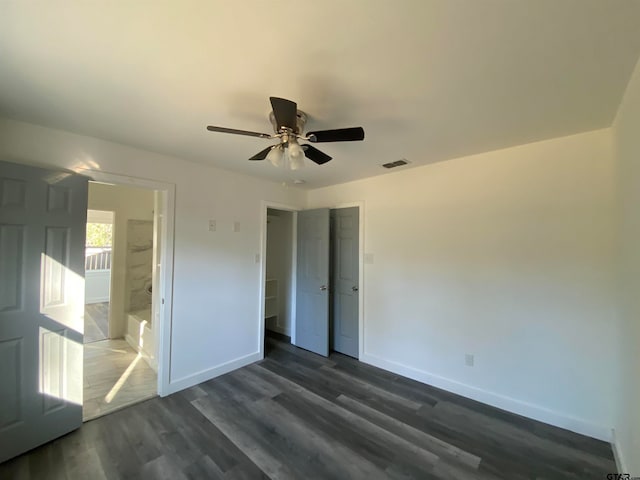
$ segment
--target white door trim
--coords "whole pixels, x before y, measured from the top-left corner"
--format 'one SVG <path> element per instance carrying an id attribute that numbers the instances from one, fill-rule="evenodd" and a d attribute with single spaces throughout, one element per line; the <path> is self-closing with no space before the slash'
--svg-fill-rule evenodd
<path id="1" fill-rule="evenodd" d="M 297 212 L 302 209 L 299 207 L 263 200 L 261 204 L 260 246 L 261 244 L 260 262 L 259 317 L 258 321 L 259 329 L 259 341 L 258 350 L 260 359 L 264 359 L 265 313 L 265 294 L 266 272 L 266 255 L 267 233 L 267 212 L 268 208 L 293 212 L 292 225 L 292 260 L 291 283 L 291 335 L 292 343 L 295 344 L 296 332 L 295 328 L 296 312 L 296 278 L 297 256 Z"/>
<path id="2" fill-rule="evenodd" d="M 157 331 L 156 342 L 158 377 L 157 391 L 160 396 L 165 396 L 169 394 L 171 357 L 172 313 L 173 305 L 172 299 L 173 285 L 175 205 L 175 184 L 117 174 L 113 174 L 89 169 L 83 169 L 78 172 L 89 177 L 95 181 L 109 184 L 133 187 L 159 191 L 164 192 L 162 204 L 163 215 L 161 249 L 162 281 L 160 296 L 164 299 L 164 305 L 160 305 L 160 324 Z"/>

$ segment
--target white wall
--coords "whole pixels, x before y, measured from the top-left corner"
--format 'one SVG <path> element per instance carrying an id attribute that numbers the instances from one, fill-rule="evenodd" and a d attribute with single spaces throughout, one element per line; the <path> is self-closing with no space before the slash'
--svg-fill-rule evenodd
<path id="1" fill-rule="evenodd" d="M 293 212 L 268 209 L 266 260 L 266 277 L 276 279 L 278 286 L 278 318 L 267 319 L 266 325 L 268 329 L 290 336 L 292 316 L 291 305 L 292 290 L 293 238 Z"/>
<path id="2" fill-rule="evenodd" d="M 263 201 L 293 205 L 304 205 L 305 192 L 266 181 L 89 137 L 0 118 L 0 160 L 26 162 L 79 170 L 83 168 L 176 184 L 172 344 L 171 349 L 170 391 L 174 391 L 210 378 L 229 369 L 258 358 L 259 344 L 259 322 L 260 264 L 255 257 L 261 251 L 260 228 Z M 208 232 L 208 219 L 217 220 L 217 232 Z M 240 222 L 240 232 L 233 232 L 234 221 Z M 215 156 L 215 144 L 211 152 Z"/>
<path id="3" fill-rule="evenodd" d="M 417 379 L 528 416 L 601 438 L 609 438 L 614 421 L 615 395 L 618 390 L 616 350 L 618 345 L 613 287 L 614 223 L 614 185 L 610 130 L 603 130 L 452 160 L 309 192 L 309 208 L 364 201 L 364 252 L 373 255 L 373 264 L 364 264 L 364 354 L 362 360 Z M 475 367 L 465 367 L 465 353 L 475 354 Z"/>
<path id="4" fill-rule="evenodd" d="M 120 186 L 115 186 L 97 183 L 89 183 L 88 208 L 94 210 L 106 210 L 114 212 L 113 241 L 111 279 L 112 285 L 109 314 L 109 332 L 110 338 L 123 338 L 127 329 L 128 296 L 127 291 L 127 268 L 126 264 L 128 220 L 132 219 L 153 221 L 154 192 L 150 190 Z"/>
<path id="5" fill-rule="evenodd" d="M 618 204 L 619 222 L 619 261 L 620 323 L 622 343 L 620 350 L 622 356 L 620 365 L 623 378 L 616 431 L 616 446 L 624 471 L 636 476 L 640 476 L 640 135 L 640 61 L 632 77 L 618 112 L 613 128 L 614 147 L 619 191 Z"/>
<path id="6" fill-rule="evenodd" d="M 94 210 L 88 209 L 87 214 L 87 223 L 96 223 L 113 224 L 114 218 L 114 213 L 111 211 L 98 210 Z"/>
<path id="7" fill-rule="evenodd" d="M 0 159 L 76 169 L 85 168 L 176 184 L 175 246 L 170 390 L 181 389 L 258 358 L 260 267 L 255 258 L 260 249 L 261 201 L 313 207 L 364 201 L 363 218 L 365 252 L 373 254 L 373 264 L 364 265 L 364 353 L 363 360 L 506 409 L 605 439 L 615 422 L 619 388 L 617 350 L 619 344 L 614 297 L 614 173 L 609 129 L 467 157 L 305 193 L 264 181 L 105 141 L 0 118 Z M 474 353 L 476 362 L 473 368 L 464 366 L 464 353 Z M 216 219 L 218 231 L 208 232 L 208 219 Z M 233 232 L 233 222 L 240 221 L 240 232 Z"/>
<path id="8" fill-rule="evenodd" d="M 98 303 L 109 302 L 110 298 L 111 270 L 87 270 L 85 273 L 85 305 Z"/>

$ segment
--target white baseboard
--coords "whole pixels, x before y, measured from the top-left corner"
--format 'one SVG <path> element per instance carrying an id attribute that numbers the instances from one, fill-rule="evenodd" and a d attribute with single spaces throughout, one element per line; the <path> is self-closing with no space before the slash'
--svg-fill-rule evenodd
<path id="1" fill-rule="evenodd" d="M 604 441 L 611 442 L 612 438 L 612 427 L 606 427 L 592 423 L 588 421 L 558 412 L 536 405 L 472 386 L 395 362 L 383 359 L 365 352 L 360 361 L 447 391 L 493 406 L 510 412 Z"/>
<path id="2" fill-rule="evenodd" d="M 108 294 L 105 296 L 91 297 L 85 298 L 85 304 L 105 303 L 109 303 L 110 298 Z"/>
<path id="3" fill-rule="evenodd" d="M 167 391 L 168 395 L 204 382 L 234 370 L 258 361 L 262 358 L 259 352 L 250 354 L 211 368 L 206 369 L 191 375 L 186 376 L 179 379 L 170 380 Z"/>
<path id="4" fill-rule="evenodd" d="M 619 444 L 619 442 L 614 428 L 612 432 L 612 448 L 617 469 L 618 473 L 629 473 L 625 459 Z"/>

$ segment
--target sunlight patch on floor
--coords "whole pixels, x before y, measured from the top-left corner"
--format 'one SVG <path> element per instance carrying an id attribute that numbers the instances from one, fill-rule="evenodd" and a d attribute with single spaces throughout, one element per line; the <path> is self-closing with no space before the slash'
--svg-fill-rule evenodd
<path id="1" fill-rule="evenodd" d="M 107 394 L 105 398 L 106 403 L 110 403 L 115 397 L 121 389 L 142 357 L 140 353 L 138 353 L 134 360 L 130 364 L 125 371 Z"/>

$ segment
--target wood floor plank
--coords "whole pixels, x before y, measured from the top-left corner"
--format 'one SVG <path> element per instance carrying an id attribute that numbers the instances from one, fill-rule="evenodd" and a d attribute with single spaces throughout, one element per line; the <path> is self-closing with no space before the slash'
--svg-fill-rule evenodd
<path id="1" fill-rule="evenodd" d="M 265 473 L 260 470 L 253 464 L 252 464 L 257 471 L 247 468 L 244 464 L 235 467 L 229 471 L 225 473 L 224 480 L 271 480 Z"/>
<path id="2" fill-rule="evenodd" d="M 328 380 L 333 379 L 334 382 L 341 380 L 341 390 L 346 386 L 359 388 L 369 396 L 374 396 L 380 398 L 380 400 L 386 403 L 396 404 L 411 410 L 418 410 L 424 404 L 406 398 L 382 388 L 376 386 L 360 380 L 348 374 L 323 367 L 321 366 L 319 374 Z"/>
<path id="3" fill-rule="evenodd" d="M 251 461 L 218 429 L 205 418 L 192 404 L 177 394 L 168 398 L 163 402 L 158 402 L 157 406 L 165 423 L 171 421 L 183 439 L 182 443 L 190 450 L 198 452 L 209 457 L 224 474 L 240 465 L 247 471 L 252 466 L 251 470 L 255 475 L 259 471 Z M 169 416 L 172 420 L 164 420 Z"/>
<path id="4" fill-rule="evenodd" d="M 0 465 L 0 480 L 63 479 L 118 480 L 128 478 L 219 479 L 360 478 L 512 480 L 600 480 L 616 470 L 610 445 L 488 406 L 376 368 L 340 354 L 333 354 L 327 359 L 272 338 L 266 338 L 266 359 L 167 397 L 157 397 L 83 424 L 83 428 Z M 98 349 L 87 345 L 89 364 L 99 366 Z M 113 351 L 125 347 L 119 342 L 103 344 L 104 349 Z M 87 397 L 87 403 L 99 401 Z"/>
<path id="5" fill-rule="evenodd" d="M 366 476 L 374 478 L 385 478 L 384 472 L 345 448 L 337 449 L 338 443 L 322 435 L 322 432 L 312 429 L 292 416 L 288 411 L 267 397 L 255 401 L 243 394 L 235 395 L 225 385 L 217 384 L 220 388 L 213 397 L 197 399 L 197 407 L 207 409 L 215 422 L 220 421 L 220 415 L 228 413 L 236 431 L 240 430 L 251 431 L 253 437 L 264 437 L 260 443 L 261 456 L 253 459 L 260 467 L 265 457 L 270 457 L 268 464 L 279 465 L 287 462 L 297 478 L 334 478 L 341 473 L 352 472 L 355 478 Z M 295 442 L 289 441 L 295 437 Z M 244 452 L 250 455 L 254 452 Z M 243 448 L 242 443 L 238 445 Z"/>
<path id="6" fill-rule="evenodd" d="M 433 465 L 438 460 L 437 456 L 416 446 L 410 442 L 382 428 L 301 386 L 294 382 L 283 377 L 279 377 L 265 368 L 265 375 L 270 376 L 272 381 L 289 388 L 295 395 L 295 399 L 288 393 L 279 395 L 273 399 L 284 405 L 291 411 L 299 411 L 301 420 L 305 419 L 308 421 L 314 418 L 312 414 L 324 422 L 318 422 L 318 426 L 322 423 L 326 428 L 340 429 L 336 433 L 336 438 L 343 438 L 349 433 L 352 437 L 351 444 L 364 439 L 382 447 L 382 451 L 375 452 L 380 457 L 384 457 L 390 447 L 394 452 L 394 456 L 399 453 L 410 457 L 425 465 Z M 375 451 L 373 445 L 368 445 L 369 450 Z"/>
<path id="7" fill-rule="evenodd" d="M 359 362 L 355 362 L 351 359 L 345 356 L 341 356 L 341 358 L 335 362 L 336 364 L 333 368 L 338 372 L 346 373 L 350 376 L 380 388 L 402 396 L 407 399 L 424 404 L 431 405 L 435 405 L 439 399 L 435 396 L 421 384 L 423 388 L 415 388 L 412 384 L 398 383 L 398 376 Z"/>
<path id="8" fill-rule="evenodd" d="M 368 383 L 356 381 L 350 382 L 348 378 L 327 376 L 321 369 L 311 371 L 299 365 L 282 364 L 270 358 L 258 364 L 282 377 L 294 382 L 312 392 L 333 402 L 340 395 L 344 393 L 398 420 L 418 428 L 423 428 L 427 422 L 416 414 L 416 407 L 421 407 L 417 403 L 407 400 L 407 403 L 387 401 L 396 398 L 389 395 L 374 395 L 375 389 L 368 388 Z"/>
<path id="9" fill-rule="evenodd" d="M 475 455 L 471 454 L 443 441 L 384 414 L 364 404 L 345 395 L 341 395 L 336 399 L 339 404 L 375 424 L 408 440 L 416 445 L 441 457 L 448 458 L 477 470 L 480 463 L 481 458 Z"/>
<path id="10" fill-rule="evenodd" d="M 99 455 L 95 446 L 83 444 L 81 448 L 69 448 L 65 447 L 63 450 L 63 457 L 67 476 L 72 479 L 77 478 L 89 478 L 97 480 L 106 480 L 107 478 L 101 461 Z"/>
<path id="11" fill-rule="evenodd" d="M 340 390 L 324 381 L 320 380 L 313 375 L 309 375 L 307 371 L 301 370 L 300 366 L 280 363 L 269 358 L 259 362 L 260 367 L 270 371 L 279 377 L 286 378 L 309 390 L 318 395 L 328 399 L 334 399 L 341 394 Z"/>
<path id="12" fill-rule="evenodd" d="M 350 417 L 337 410 L 337 405 L 332 408 L 329 402 L 322 406 L 312 401 L 308 402 L 302 399 L 299 393 L 294 397 L 287 393 L 281 394 L 273 399 L 296 417 L 297 422 L 305 423 L 315 430 L 333 438 L 338 443 L 358 454 L 361 459 L 384 469 L 386 476 L 391 476 L 389 472 L 396 471 L 392 468 L 395 463 L 411 465 L 411 469 L 419 475 L 415 478 L 434 478 L 430 473 L 438 458 L 430 452 L 425 451 L 382 429 L 376 429 L 374 425 L 357 416 Z"/>
<path id="13" fill-rule="evenodd" d="M 142 466 L 141 473 L 141 478 L 152 478 L 158 480 L 187 480 L 186 475 L 178 468 L 176 468 L 175 462 L 167 456 L 163 455 L 151 461 L 147 462 Z"/>
<path id="14" fill-rule="evenodd" d="M 5 479 L 3 478 L 18 480 L 28 480 L 32 478 L 30 474 L 30 455 L 24 455 L 0 464 L 0 478 Z"/>
<path id="15" fill-rule="evenodd" d="M 123 432 L 123 428 L 127 421 L 116 423 L 106 423 L 102 426 L 100 439 L 97 443 L 96 447 L 100 460 L 103 465 L 110 464 L 118 477 L 122 477 L 135 476 L 138 472 L 143 463 L 138 456 L 137 452 L 129 442 Z M 118 478 L 111 475 L 108 478 Z M 113 415 L 117 415 L 123 412 L 118 412 Z M 126 416 L 120 415 L 121 418 Z"/>
<path id="16" fill-rule="evenodd" d="M 207 396 L 194 400 L 193 405 L 213 424 L 219 429 L 247 456 L 263 471 L 272 479 L 293 479 L 297 477 L 294 470 L 280 460 L 271 448 L 272 437 L 270 432 L 251 422 L 247 416 L 238 414 L 240 405 Z"/>
<path id="17" fill-rule="evenodd" d="M 184 469 L 184 474 L 187 479 L 194 479 L 192 480 L 200 479 L 223 480 L 227 477 L 225 474 L 211 458 L 207 455 L 202 455 Z"/>
<path id="18" fill-rule="evenodd" d="M 301 454 L 299 458 L 306 469 L 298 468 L 297 470 L 304 474 L 306 478 L 338 478 L 342 477 L 353 478 L 384 478 L 384 472 L 371 462 L 351 449 L 347 448 L 343 443 L 337 442 L 335 438 L 316 429 L 311 424 L 302 421 L 279 403 L 271 399 L 264 399 L 257 402 L 252 406 L 259 415 L 266 419 L 271 428 L 280 432 L 283 437 L 299 439 L 295 443 Z"/>
<path id="19" fill-rule="evenodd" d="M 527 430 L 522 430 L 506 421 L 498 421 L 484 414 L 450 402 L 439 402 L 431 412 L 444 421 L 450 422 L 454 419 L 459 419 L 469 428 L 474 428 L 477 432 L 478 438 L 491 439 L 495 442 L 508 442 L 515 449 L 521 449 L 529 454 L 533 451 L 542 458 L 550 467 L 567 464 L 567 459 L 578 459 L 581 465 L 581 473 L 586 473 L 587 470 L 593 470 L 595 474 L 605 474 L 615 467 L 615 463 L 603 464 L 601 457 L 576 449 L 570 445 L 550 441 L 546 438 L 540 437 Z M 468 421 L 473 417 L 473 422 Z"/>
<path id="20" fill-rule="evenodd" d="M 249 385 L 260 393 L 263 398 L 272 398 L 283 392 L 274 385 L 265 381 L 253 372 L 247 369 L 239 369 L 231 373 L 235 378 L 239 378 L 244 384 Z"/>
<path id="21" fill-rule="evenodd" d="M 335 366 L 335 362 L 330 359 L 309 351 L 294 346 L 288 343 L 285 343 L 267 338 L 266 343 L 267 348 L 265 356 L 276 359 L 276 357 L 285 358 L 291 362 L 301 363 L 311 368 L 318 368 L 322 366 Z"/>

